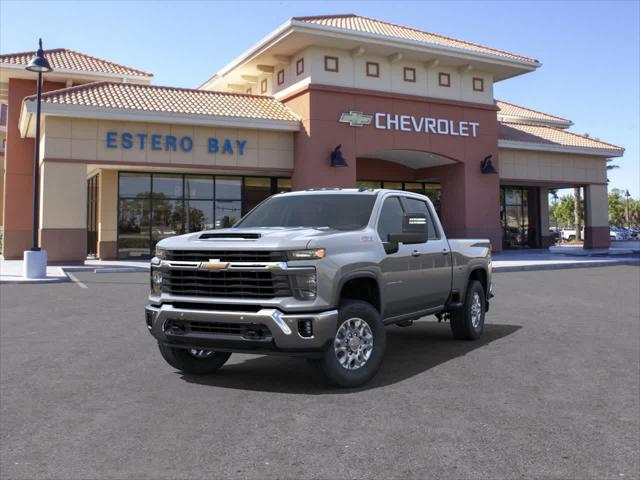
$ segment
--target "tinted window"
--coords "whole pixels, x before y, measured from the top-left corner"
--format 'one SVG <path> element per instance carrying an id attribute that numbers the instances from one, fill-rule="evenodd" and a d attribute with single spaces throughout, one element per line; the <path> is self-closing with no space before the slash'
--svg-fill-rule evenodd
<path id="1" fill-rule="evenodd" d="M 376 196 L 369 194 L 322 194 L 312 195 L 296 195 L 271 197 L 261 204 L 244 218 L 237 226 L 242 227 L 325 227 L 344 230 L 354 230 L 364 228 L 368 223 Z"/>
<path id="2" fill-rule="evenodd" d="M 407 213 L 420 213 L 425 214 L 427 218 L 428 234 L 428 239 L 436 239 L 440 238 L 438 232 L 435 227 L 430 211 L 426 202 L 417 199 L 405 197 L 404 199 L 406 203 Z"/>
<path id="3" fill-rule="evenodd" d="M 404 214 L 400 201 L 398 197 L 391 197 L 384 200 L 378 223 L 378 232 L 380 239 L 384 242 L 388 241 L 388 235 L 391 233 L 402 233 L 403 216 Z"/>

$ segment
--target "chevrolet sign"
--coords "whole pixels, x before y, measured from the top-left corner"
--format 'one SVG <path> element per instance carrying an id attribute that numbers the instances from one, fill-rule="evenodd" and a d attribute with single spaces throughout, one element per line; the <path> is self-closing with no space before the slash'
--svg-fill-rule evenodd
<path id="1" fill-rule="evenodd" d="M 373 116 L 359 111 L 350 111 L 348 112 L 343 112 L 339 118 L 339 122 L 343 123 L 347 123 L 353 127 L 361 127 L 365 125 L 370 125 L 372 122 Z"/>
<path id="2" fill-rule="evenodd" d="M 222 262 L 218 259 L 211 259 L 207 262 L 201 262 L 198 268 L 199 270 L 218 271 L 224 270 L 228 268 L 230 262 Z"/>

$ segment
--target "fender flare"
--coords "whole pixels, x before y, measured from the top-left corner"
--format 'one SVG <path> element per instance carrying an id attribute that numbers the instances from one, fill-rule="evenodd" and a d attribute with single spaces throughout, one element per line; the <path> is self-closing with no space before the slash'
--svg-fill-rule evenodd
<path id="1" fill-rule="evenodd" d="M 384 308 L 384 296 L 383 291 L 380 287 L 380 283 L 378 277 L 374 272 L 366 270 L 356 270 L 348 273 L 341 277 L 340 281 L 338 282 L 334 297 L 335 299 L 336 307 L 338 306 L 340 295 L 345 284 L 350 281 L 356 279 L 362 278 L 373 279 L 377 285 L 379 298 L 380 298 L 380 305 L 381 315 L 383 314 Z"/>

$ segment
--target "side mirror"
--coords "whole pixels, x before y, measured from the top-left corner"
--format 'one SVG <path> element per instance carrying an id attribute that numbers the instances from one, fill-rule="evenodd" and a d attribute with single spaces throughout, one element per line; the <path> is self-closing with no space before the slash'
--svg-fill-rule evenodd
<path id="1" fill-rule="evenodd" d="M 393 233 L 389 234 L 389 242 L 411 244 L 425 243 L 428 239 L 428 227 L 426 214 L 421 213 L 416 213 L 412 214 L 403 215 L 403 229 L 401 233 Z"/>

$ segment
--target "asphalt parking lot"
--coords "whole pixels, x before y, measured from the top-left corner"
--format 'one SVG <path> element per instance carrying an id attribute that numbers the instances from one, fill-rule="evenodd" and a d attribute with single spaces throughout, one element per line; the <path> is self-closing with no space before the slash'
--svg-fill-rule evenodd
<path id="1" fill-rule="evenodd" d="M 182 375 L 164 363 L 143 321 L 149 279 L 146 273 L 75 274 L 87 289 L 75 283 L 0 286 L 0 381 L 1 477 L 37 479 L 266 478 L 640 478 L 640 268 L 631 266 L 495 274 L 496 292 L 483 339 L 473 343 L 452 340 L 448 325 L 425 320 L 409 328 L 390 327 L 386 361 L 379 375 L 365 388 L 350 391 L 331 389 L 314 376 L 303 359 L 236 355 L 215 375 L 200 378 Z"/>

